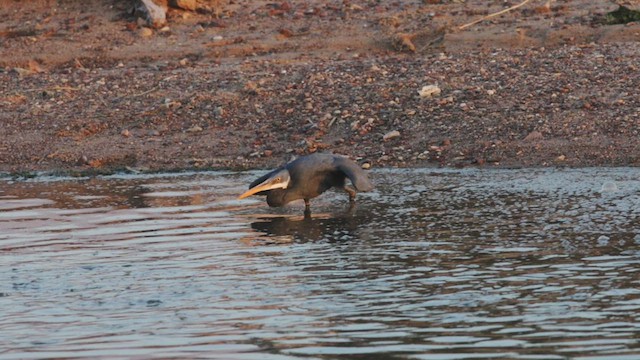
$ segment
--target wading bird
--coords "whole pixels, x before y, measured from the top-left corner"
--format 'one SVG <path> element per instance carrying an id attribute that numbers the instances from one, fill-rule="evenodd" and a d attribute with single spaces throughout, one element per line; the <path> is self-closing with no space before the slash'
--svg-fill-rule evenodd
<path id="1" fill-rule="evenodd" d="M 315 198 L 332 187 L 344 189 L 349 195 L 349 199 L 351 203 L 355 202 L 356 191 L 366 192 L 372 190 L 373 186 L 364 170 L 354 162 L 345 157 L 339 155 L 315 153 L 307 156 L 301 157 L 270 172 L 251 183 L 248 190 L 237 198 L 242 199 L 255 194 L 260 195 L 266 195 L 268 205 L 272 207 L 279 207 L 297 199 L 304 199 L 306 212 L 310 212 L 310 199 Z M 352 182 L 353 188 L 345 183 L 346 177 Z"/>

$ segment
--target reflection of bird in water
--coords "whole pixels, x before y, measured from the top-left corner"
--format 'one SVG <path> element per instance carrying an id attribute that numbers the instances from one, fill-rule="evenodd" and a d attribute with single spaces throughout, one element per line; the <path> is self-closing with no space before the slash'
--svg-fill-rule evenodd
<path id="1" fill-rule="evenodd" d="M 367 218 L 355 217 L 350 215 L 333 217 L 325 213 L 325 216 L 313 217 L 308 216 L 302 217 L 261 217 L 251 223 L 251 227 L 258 232 L 267 235 L 267 239 L 279 242 L 285 241 L 316 241 L 324 238 L 331 239 L 355 233 L 363 221 L 367 222 Z"/>
<path id="2" fill-rule="evenodd" d="M 356 191 L 366 192 L 373 189 L 373 185 L 369 180 L 365 171 L 355 163 L 347 158 L 337 155 L 316 153 L 311 155 L 301 157 L 259 178 L 250 184 L 250 189 L 238 197 L 242 199 L 255 194 L 260 195 L 266 195 L 268 205 L 272 207 L 279 207 L 297 199 L 304 199 L 306 214 L 310 211 L 310 199 L 318 196 L 332 187 L 341 188 L 348 192 L 351 204 L 355 201 Z M 354 187 L 345 184 L 346 177 L 350 180 Z"/>

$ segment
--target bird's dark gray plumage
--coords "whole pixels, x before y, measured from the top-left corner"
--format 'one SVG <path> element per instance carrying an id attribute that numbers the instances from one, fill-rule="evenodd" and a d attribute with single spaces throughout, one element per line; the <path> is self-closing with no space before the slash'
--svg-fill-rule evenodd
<path id="1" fill-rule="evenodd" d="M 239 197 L 244 198 L 255 194 L 267 196 L 267 203 L 273 207 L 282 206 L 294 200 L 304 199 L 306 207 L 309 208 L 309 200 L 318 196 L 332 187 L 344 189 L 349 195 L 351 201 L 355 200 L 356 191 L 364 192 L 373 190 L 373 186 L 364 170 L 350 159 L 339 155 L 317 153 L 301 157 L 289 163 L 262 176 L 250 184 L 249 190 Z M 346 184 L 347 178 L 352 182 L 353 188 Z"/>

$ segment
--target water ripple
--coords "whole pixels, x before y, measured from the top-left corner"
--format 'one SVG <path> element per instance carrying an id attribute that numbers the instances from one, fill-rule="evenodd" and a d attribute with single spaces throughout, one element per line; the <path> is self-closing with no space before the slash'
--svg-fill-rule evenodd
<path id="1" fill-rule="evenodd" d="M 195 173 L 140 176 L 122 175 L 90 179 L 40 178 L 0 183 L 0 330 L 0 359 L 93 357 L 126 358 L 138 357 L 256 359 L 376 358 L 445 359 L 634 359 L 640 357 L 640 236 L 638 229 L 640 210 L 640 171 L 636 169 L 425 170 L 378 170 L 372 174 L 378 191 L 359 195 L 357 207 L 350 210 L 342 193 L 331 192 L 313 201 L 313 218 L 302 217 L 303 204 L 270 210 L 260 201 L 239 201 L 235 198 L 258 173 Z"/>

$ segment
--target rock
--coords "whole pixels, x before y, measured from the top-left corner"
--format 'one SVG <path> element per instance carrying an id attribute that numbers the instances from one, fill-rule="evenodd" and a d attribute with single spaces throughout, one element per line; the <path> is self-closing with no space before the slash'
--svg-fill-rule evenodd
<path id="1" fill-rule="evenodd" d="M 264 150 L 263 155 L 266 157 L 271 157 L 273 153 L 273 151 L 271 150 Z"/>
<path id="2" fill-rule="evenodd" d="M 363 163 L 361 166 L 363 169 L 369 169 L 371 168 L 371 164 L 368 162 Z"/>
<path id="3" fill-rule="evenodd" d="M 605 235 L 601 235 L 597 240 L 598 246 L 607 246 L 609 243 L 610 238 L 609 237 Z"/>
<path id="4" fill-rule="evenodd" d="M 400 132 L 396 130 L 394 130 L 387 133 L 383 136 L 383 140 L 386 141 L 391 139 L 396 138 L 401 136 Z"/>
<path id="5" fill-rule="evenodd" d="M 147 24 L 155 28 L 159 28 L 163 27 L 166 23 L 166 7 L 155 2 L 151 0 L 140 0 L 140 4 L 136 9 L 143 14 L 147 22 Z"/>
<path id="6" fill-rule="evenodd" d="M 144 38 L 145 38 L 149 37 L 153 35 L 153 30 L 149 28 L 145 27 L 142 27 L 139 31 L 139 35 Z"/>
<path id="7" fill-rule="evenodd" d="M 214 116 L 219 117 L 223 116 L 225 112 L 224 113 L 224 108 L 220 106 L 216 107 L 215 107 L 213 111 Z"/>
<path id="8" fill-rule="evenodd" d="M 197 125 L 194 126 L 186 130 L 186 132 L 192 133 L 201 132 L 203 131 L 203 128 Z"/>
<path id="9" fill-rule="evenodd" d="M 88 165 L 90 163 L 87 156 L 85 155 L 81 155 L 81 157 L 77 160 L 77 164 L 80 165 Z"/>
<path id="10" fill-rule="evenodd" d="M 423 86 L 419 91 L 418 89 L 418 93 L 421 98 L 426 98 L 434 96 L 439 96 L 441 92 L 441 89 L 436 85 L 426 85 L 428 86 Z"/>
<path id="11" fill-rule="evenodd" d="M 416 52 L 416 47 L 412 40 L 417 36 L 414 34 L 401 33 L 397 33 L 392 36 L 391 41 L 392 47 L 397 51 L 403 51 Z"/>
<path id="12" fill-rule="evenodd" d="M 121 135 L 125 137 L 130 137 L 131 135 L 130 131 L 128 129 L 124 129 L 121 131 Z"/>
<path id="13" fill-rule="evenodd" d="M 28 69 L 17 67 L 16 67 L 11 70 L 21 76 L 29 75 L 33 73 L 34 72 Z"/>
<path id="14" fill-rule="evenodd" d="M 564 161 L 566 160 L 566 156 L 565 155 L 561 155 L 557 157 L 556 160 L 559 161 Z"/>
<path id="15" fill-rule="evenodd" d="M 40 73 L 44 72 L 44 71 L 38 62 L 34 60 L 29 60 L 28 63 L 28 69 L 33 72 L 36 73 Z"/>
<path id="16" fill-rule="evenodd" d="M 196 11 L 197 9 L 197 1 L 195 0 L 171 0 L 170 4 L 174 7 L 186 10 L 192 11 Z"/>
<path id="17" fill-rule="evenodd" d="M 523 140 L 523 141 L 530 142 L 539 141 L 543 139 L 543 134 L 538 131 L 533 131 L 527 135 Z"/>

